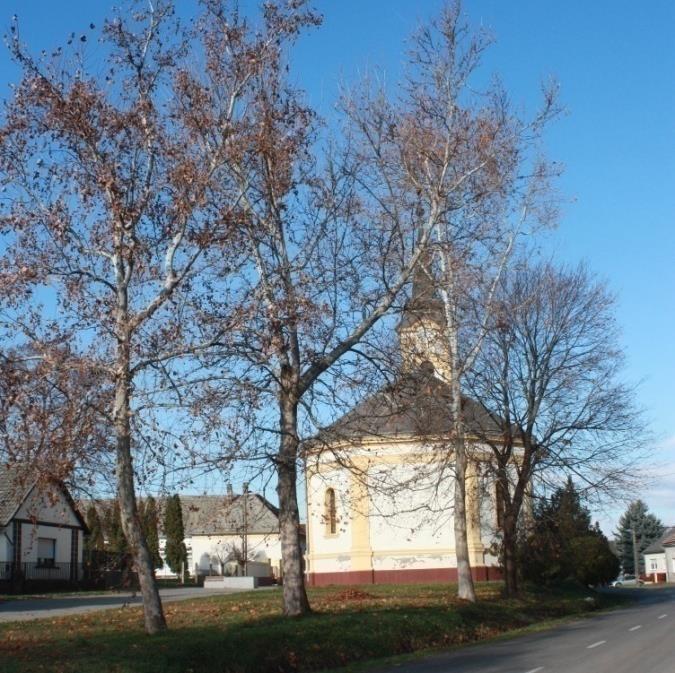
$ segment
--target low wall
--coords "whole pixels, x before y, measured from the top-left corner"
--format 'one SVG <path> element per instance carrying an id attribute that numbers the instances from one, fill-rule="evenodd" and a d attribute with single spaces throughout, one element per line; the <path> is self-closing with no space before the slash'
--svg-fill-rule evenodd
<path id="1" fill-rule="evenodd" d="M 360 584 L 423 584 L 457 582 L 457 568 L 426 568 L 419 569 L 376 570 L 311 573 L 307 574 L 307 581 L 310 586 L 345 585 Z M 472 567 L 472 576 L 475 581 L 496 581 L 502 579 L 502 568 L 491 566 Z"/>

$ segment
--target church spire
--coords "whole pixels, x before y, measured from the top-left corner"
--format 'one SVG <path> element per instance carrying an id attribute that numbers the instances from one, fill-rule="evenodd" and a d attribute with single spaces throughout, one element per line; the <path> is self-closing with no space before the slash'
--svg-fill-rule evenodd
<path id="1" fill-rule="evenodd" d="M 399 330 L 406 328 L 421 320 L 432 320 L 440 325 L 444 324 L 444 314 L 442 301 L 438 296 L 434 280 L 431 273 L 431 255 L 427 252 L 419 261 L 413 273 L 412 289 L 411 298 L 405 305 Z"/>
<path id="2" fill-rule="evenodd" d="M 435 376 L 447 380 L 448 369 L 444 345 L 444 333 L 445 317 L 443 303 L 438 294 L 431 268 L 431 255 L 427 252 L 419 261 L 413 274 L 411 298 L 405 305 L 398 330 L 401 354 L 404 370 L 415 372 L 428 366 L 432 366 Z"/>

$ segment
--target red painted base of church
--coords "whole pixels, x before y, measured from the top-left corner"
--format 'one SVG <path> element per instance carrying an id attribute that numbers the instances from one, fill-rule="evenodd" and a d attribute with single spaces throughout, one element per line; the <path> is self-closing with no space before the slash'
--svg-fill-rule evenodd
<path id="1" fill-rule="evenodd" d="M 457 581 L 457 568 L 432 568 L 430 569 L 410 569 L 354 571 L 319 573 L 308 573 L 307 581 L 310 586 L 345 585 L 362 584 L 418 584 L 452 582 Z M 503 579 L 501 568 L 492 566 L 479 566 L 472 568 L 472 575 L 475 581 L 494 581 Z"/>

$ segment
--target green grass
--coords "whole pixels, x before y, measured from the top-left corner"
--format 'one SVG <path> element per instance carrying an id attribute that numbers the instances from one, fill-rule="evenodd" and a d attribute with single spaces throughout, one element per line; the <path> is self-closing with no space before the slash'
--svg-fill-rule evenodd
<path id="1" fill-rule="evenodd" d="M 556 590 L 529 590 L 520 599 L 502 599 L 500 584 L 482 584 L 478 586 L 479 601 L 473 605 L 456 600 L 454 585 L 333 587 L 312 590 L 309 595 L 315 612 L 306 618 L 289 620 L 280 615 L 280 590 L 270 590 L 172 603 L 165 606 L 170 632 L 153 638 L 143 634 L 140 608 L 128 608 L 64 618 L 0 625 L 0 672 L 5 673 L 104 673 L 290 673 L 328 669 L 371 659 L 457 646 L 495 637 L 508 631 L 585 613 L 626 599 L 599 596 L 588 602 L 589 591 L 567 586 Z"/>

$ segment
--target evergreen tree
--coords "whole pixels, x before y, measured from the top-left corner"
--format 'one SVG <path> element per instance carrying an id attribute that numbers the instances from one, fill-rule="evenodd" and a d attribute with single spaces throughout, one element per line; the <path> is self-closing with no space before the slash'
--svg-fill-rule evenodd
<path id="1" fill-rule="evenodd" d="M 583 503 L 570 477 L 565 485 L 556 490 L 549 500 L 542 501 L 535 510 L 533 523 L 528 537 L 520 547 L 521 565 L 525 578 L 546 582 L 574 579 L 585 585 L 593 585 L 605 583 L 615 578 L 619 569 L 618 560 L 611 551 L 608 541 L 597 525 L 592 526 L 590 513 Z"/>
<path id="2" fill-rule="evenodd" d="M 148 496 L 141 511 L 139 508 L 139 516 L 142 516 L 141 521 L 149 551 L 151 555 L 154 569 L 163 567 L 163 561 L 159 551 L 158 516 L 157 503 L 153 496 Z"/>
<path id="3" fill-rule="evenodd" d="M 165 558 L 170 569 L 175 573 L 180 573 L 183 565 L 187 563 L 187 551 L 184 542 L 184 528 L 181 503 L 179 495 L 175 494 L 167 499 L 164 520 L 164 532 L 166 537 Z"/>
<path id="4" fill-rule="evenodd" d="M 638 551 L 639 569 L 640 574 L 645 572 L 643 552 L 653 542 L 659 539 L 663 533 L 664 527 L 661 521 L 654 515 L 650 513 L 646 504 L 641 499 L 631 503 L 621 518 L 615 536 L 616 546 L 624 573 L 637 574 L 635 568 L 633 546 L 633 530 L 634 528 Z"/>
<path id="5" fill-rule="evenodd" d="M 121 555 L 125 555 L 129 552 L 128 545 L 123 530 L 122 526 L 120 508 L 116 499 L 111 507 L 107 510 L 104 522 L 105 535 L 107 542 L 107 548 L 110 552 Z"/>
<path id="6" fill-rule="evenodd" d="M 90 533 L 85 537 L 84 544 L 84 550 L 87 557 L 91 557 L 92 552 L 103 550 L 105 546 L 103 525 L 100 518 L 98 511 L 94 504 L 91 504 L 86 511 L 86 523 Z"/>

